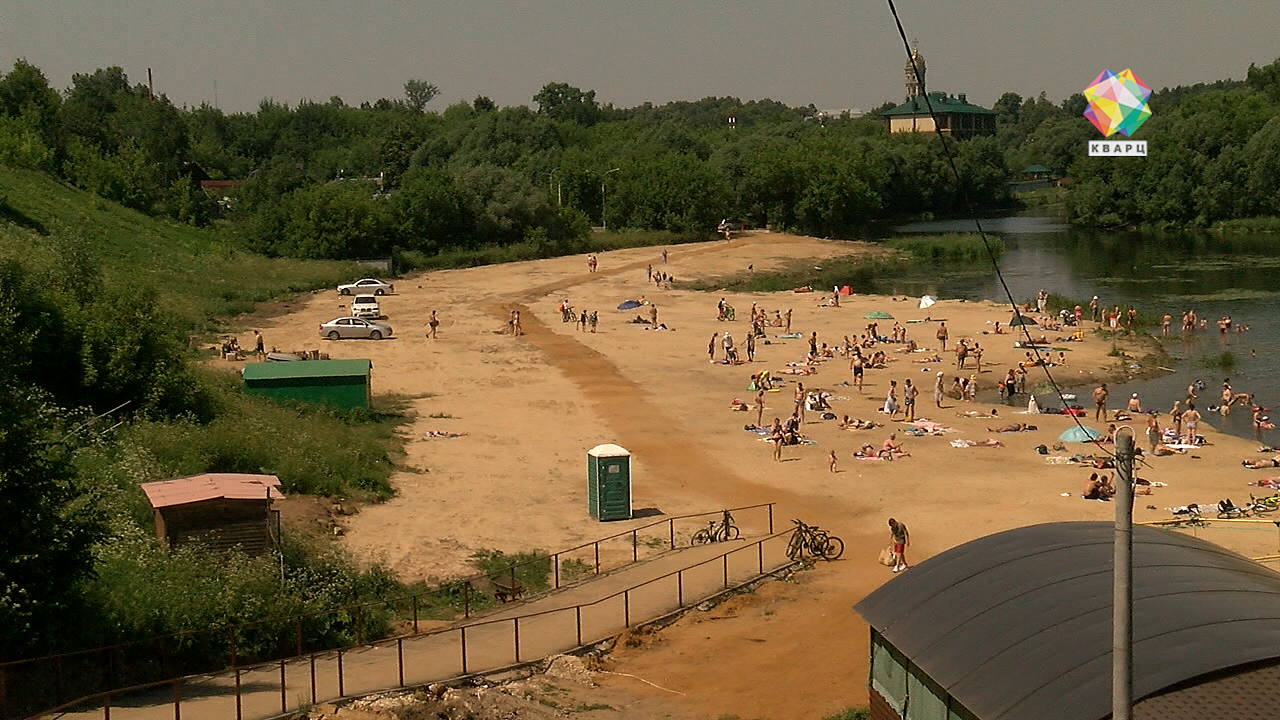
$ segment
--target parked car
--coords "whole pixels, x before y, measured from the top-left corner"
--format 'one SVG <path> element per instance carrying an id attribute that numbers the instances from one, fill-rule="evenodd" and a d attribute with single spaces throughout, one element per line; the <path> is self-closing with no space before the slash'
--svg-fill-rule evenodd
<path id="1" fill-rule="evenodd" d="M 354 296 L 350 304 L 351 316 L 361 318 L 377 320 L 383 317 L 381 311 L 377 295 L 364 294 Z"/>
<path id="2" fill-rule="evenodd" d="M 340 285 L 336 288 L 340 295 L 363 294 L 371 293 L 379 296 L 394 293 L 394 285 L 374 278 L 363 278 L 352 283 Z"/>
<path id="3" fill-rule="evenodd" d="M 319 325 L 319 335 L 332 340 L 355 338 L 381 339 L 392 335 L 392 328 L 387 325 L 356 317 L 341 317 Z"/>

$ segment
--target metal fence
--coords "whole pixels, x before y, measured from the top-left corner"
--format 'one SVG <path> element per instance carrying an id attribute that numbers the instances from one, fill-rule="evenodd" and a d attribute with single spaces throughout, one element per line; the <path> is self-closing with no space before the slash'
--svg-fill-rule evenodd
<path id="1" fill-rule="evenodd" d="M 518 612 L 532 608 L 508 606 L 498 613 L 459 622 L 449 627 L 272 662 L 236 667 L 211 675 L 184 677 L 105 692 L 54 709 L 61 717 L 128 718 L 273 718 L 322 702 L 505 669 L 604 640 L 628 628 L 672 614 L 794 563 L 785 553 L 791 530 L 750 541 L 740 540 L 683 550 L 705 557 L 619 589 L 602 589 L 602 596 L 586 602 L 568 602 L 533 612 Z"/>
<path id="2" fill-rule="evenodd" d="M 494 572 L 482 573 L 447 582 L 414 594 L 368 602 L 356 602 L 321 612 L 167 635 L 92 649 L 0 664 L 0 718 L 19 718 L 68 704 L 79 698 L 107 696 L 123 688 L 143 687 L 203 673 L 275 660 L 284 661 L 337 647 L 360 647 L 370 639 L 421 635 L 424 621 L 451 621 L 494 610 L 497 603 L 489 587 L 494 577 L 508 577 L 512 586 L 520 576 L 550 565 L 541 583 L 530 586 L 531 595 L 541 591 L 552 591 L 656 557 L 677 548 L 709 518 L 719 518 L 723 510 L 663 518 L 610 536 L 511 565 Z M 744 528 L 774 533 L 773 502 L 728 509 Z"/>

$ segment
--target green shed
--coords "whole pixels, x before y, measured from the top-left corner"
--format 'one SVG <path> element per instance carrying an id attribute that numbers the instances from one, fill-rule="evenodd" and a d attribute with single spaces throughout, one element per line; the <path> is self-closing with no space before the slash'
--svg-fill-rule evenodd
<path id="1" fill-rule="evenodd" d="M 630 484 L 630 452 L 621 447 L 613 444 L 601 444 L 588 451 L 588 501 L 590 516 L 601 521 L 630 519 L 632 515 Z"/>
<path id="2" fill-rule="evenodd" d="M 346 360 L 313 360 L 286 362 L 265 362 L 248 364 L 241 370 L 246 392 L 279 400 L 298 400 L 330 404 L 342 409 L 367 408 L 370 402 L 371 388 L 370 384 L 372 363 L 367 359 Z"/>

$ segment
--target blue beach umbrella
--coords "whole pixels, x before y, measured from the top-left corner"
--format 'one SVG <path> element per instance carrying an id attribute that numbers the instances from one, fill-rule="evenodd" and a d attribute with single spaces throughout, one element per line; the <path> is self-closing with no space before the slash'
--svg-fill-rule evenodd
<path id="1" fill-rule="evenodd" d="M 1075 426 L 1068 429 L 1061 434 L 1058 439 L 1063 442 L 1088 442 L 1100 438 L 1103 434 L 1093 428 L 1082 426 Z"/>

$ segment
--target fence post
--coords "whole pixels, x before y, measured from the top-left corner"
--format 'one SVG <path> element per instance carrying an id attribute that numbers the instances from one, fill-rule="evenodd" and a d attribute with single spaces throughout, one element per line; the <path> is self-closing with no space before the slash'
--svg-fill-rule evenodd
<path id="1" fill-rule="evenodd" d="M 521 662 L 520 657 L 520 651 L 519 616 L 513 617 L 513 633 L 515 657 L 515 661 L 517 664 Z"/>
<path id="2" fill-rule="evenodd" d="M 464 618 L 469 618 L 469 595 L 470 583 L 464 581 L 463 585 L 464 595 Z"/>
<path id="3" fill-rule="evenodd" d="M 63 701 L 62 698 L 63 676 L 62 655 L 56 656 L 55 705 L 61 705 Z M 4 669 L 0 669 L 0 717 L 6 717 L 4 695 L 5 697 L 4 684 Z"/>
<path id="4" fill-rule="evenodd" d="M 757 543 L 758 555 L 758 574 L 763 575 L 763 539 Z"/>
<path id="5" fill-rule="evenodd" d="M 683 595 L 683 569 L 677 570 L 677 592 L 678 608 L 684 608 Z"/>
<path id="6" fill-rule="evenodd" d="M 174 716 L 175 720 L 180 720 L 181 714 L 180 708 L 181 706 L 180 680 L 175 680 L 173 686 L 174 712 Z"/>
<path id="7" fill-rule="evenodd" d="M 315 654 L 313 653 L 309 656 L 310 670 L 310 679 L 311 701 L 313 705 L 317 702 L 317 688 L 315 662 Z"/>
<path id="8" fill-rule="evenodd" d="M 363 645 L 363 605 L 356 605 L 355 610 L 356 615 L 355 620 L 357 645 Z"/>
<path id="9" fill-rule="evenodd" d="M 466 626 L 460 627 L 461 639 L 461 674 L 464 675 L 468 674 L 467 657 Z"/>
<path id="10" fill-rule="evenodd" d="M 403 637 L 397 637 L 398 676 L 399 686 L 405 687 L 404 674 L 403 647 Z"/>
<path id="11" fill-rule="evenodd" d="M 302 639 L 303 635 L 302 626 L 302 616 L 296 616 L 295 629 L 296 642 L 297 650 L 296 655 L 300 657 L 303 653 L 302 646 Z"/>
<path id="12" fill-rule="evenodd" d="M 557 553 L 552 556 L 554 579 L 554 588 L 559 589 L 560 585 L 559 554 Z"/>
<path id="13" fill-rule="evenodd" d="M 412 597 L 413 625 L 413 630 L 415 635 L 419 632 L 418 617 L 418 595 L 414 594 Z"/>
<path id="14" fill-rule="evenodd" d="M 773 511 L 773 503 L 767 503 L 768 513 L 768 525 L 769 533 L 771 536 L 774 532 Z"/>
<path id="15" fill-rule="evenodd" d="M 638 539 L 637 530 L 632 530 L 633 542 L 633 562 L 638 562 Z"/>
<path id="16" fill-rule="evenodd" d="M 280 697 L 281 701 L 281 714 L 287 713 L 286 671 L 286 661 L 282 658 L 280 661 L 280 677 L 281 693 Z"/>
<path id="17" fill-rule="evenodd" d="M 344 687 L 343 663 L 342 662 L 343 652 L 340 648 L 337 652 L 337 671 L 338 683 L 339 697 L 345 696 Z"/>
<path id="18" fill-rule="evenodd" d="M 675 550 L 674 522 L 673 518 L 668 520 L 669 529 L 669 533 L 670 549 Z"/>
<path id="19" fill-rule="evenodd" d="M 595 559 L 595 574 L 600 575 L 600 562 L 599 545 L 599 541 L 596 541 L 592 544 L 594 545 Z"/>
<path id="20" fill-rule="evenodd" d="M 577 641 L 577 646 L 581 647 L 583 643 L 582 638 L 582 628 L 581 605 L 575 606 Z"/>
<path id="21" fill-rule="evenodd" d="M 103 706 L 104 714 L 104 720 L 110 720 L 111 712 L 110 714 L 111 706 L 111 695 L 109 691 L 104 697 L 104 702 Z M 176 699 L 175 702 L 175 713 L 177 713 L 176 704 Z M 175 697 L 177 692 L 175 683 Z"/>
<path id="22" fill-rule="evenodd" d="M 240 671 L 237 667 L 237 652 L 236 647 L 235 626 L 229 627 L 229 639 L 231 659 L 231 664 L 234 674 L 234 684 L 236 715 L 237 720 L 242 720 L 242 707 Z"/>
<path id="23" fill-rule="evenodd" d="M 624 591 L 624 627 L 630 628 L 629 607 L 629 589 Z"/>
<path id="24" fill-rule="evenodd" d="M 729 588 L 728 562 L 727 563 L 728 553 L 722 555 L 723 569 L 724 587 Z"/>

